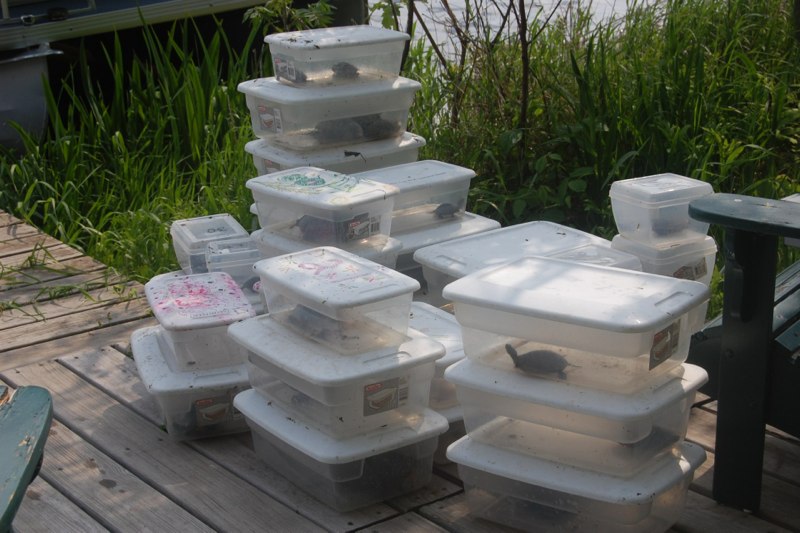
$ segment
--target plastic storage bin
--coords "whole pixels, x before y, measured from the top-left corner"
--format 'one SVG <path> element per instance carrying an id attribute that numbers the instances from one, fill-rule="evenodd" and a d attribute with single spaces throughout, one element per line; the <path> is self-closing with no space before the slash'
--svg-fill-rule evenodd
<path id="1" fill-rule="evenodd" d="M 266 315 L 230 325 L 228 334 L 251 352 L 248 357 L 257 378 L 250 381 L 255 385 L 256 381 L 266 385 L 265 393 L 269 394 L 269 378 L 278 379 L 320 403 L 352 411 L 345 420 L 338 420 L 338 416 L 333 416 L 332 425 L 349 424 L 366 424 L 399 407 L 416 404 L 424 407 L 428 404 L 431 380 L 434 373 L 434 361 L 445 353 L 442 345 L 412 330 L 407 341 L 399 345 L 356 355 L 343 355 L 334 353 L 282 326 Z"/>
<path id="2" fill-rule="evenodd" d="M 405 33 L 368 25 L 347 26 L 277 33 L 266 36 L 264 40 L 269 46 L 275 75 L 281 82 L 297 87 L 320 87 L 343 84 L 365 83 L 396 78 L 399 73 L 404 46 L 410 37 Z"/>
<path id="3" fill-rule="evenodd" d="M 256 392 L 252 390 L 238 394 L 234 401 L 235 407 L 243 413 L 251 429 L 255 452 L 262 461 L 310 494 L 339 511 L 348 511 L 419 489 L 431 480 L 433 456 L 439 435 L 447 429 L 447 420 L 432 411 L 425 411 L 417 426 L 390 427 L 349 438 L 335 438 L 309 425 L 296 423 L 288 413 Z"/>
<path id="4" fill-rule="evenodd" d="M 244 363 L 247 354 L 224 334 L 229 323 L 255 316 L 255 311 L 236 281 L 228 273 L 221 272 L 185 275 L 181 272 L 155 276 L 145 284 L 145 294 L 156 318 L 164 330 L 164 339 L 167 345 L 165 356 L 171 368 L 176 371 L 204 370 Z"/>
<path id="5" fill-rule="evenodd" d="M 585 232 L 547 221 L 535 221 L 501 228 L 451 240 L 418 249 L 413 255 L 414 261 L 422 265 L 425 279 L 432 303 L 438 305 L 447 301 L 441 299 L 442 289 L 448 284 L 468 274 L 489 266 L 498 265 L 522 257 L 534 255 L 548 255 L 569 250 L 592 243 L 610 246 L 609 241 Z"/>
<path id="6" fill-rule="evenodd" d="M 449 447 L 448 456 L 458 464 L 459 476 L 463 480 L 470 513 L 494 522 L 529 531 L 570 531 L 624 533 L 665 531 L 677 521 L 683 509 L 687 493 L 695 471 L 706 459 L 705 451 L 697 445 L 684 443 L 679 457 L 669 456 L 655 462 L 635 477 L 624 479 L 557 464 L 477 442 L 467 436 Z"/>
<path id="7" fill-rule="evenodd" d="M 717 247 L 713 238 L 708 236 L 700 240 L 676 243 L 667 246 L 653 247 L 620 235 L 616 235 L 612 241 L 612 248 L 624 251 L 639 258 L 644 272 L 697 281 L 709 286 L 712 276 L 715 262 Z"/>
<path id="8" fill-rule="evenodd" d="M 259 297 L 258 283 L 259 279 L 253 270 L 253 265 L 263 258 L 255 242 L 249 237 L 212 242 L 208 244 L 206 252 L 207 268 L 208 272 L 226 272 L 237 282 L 252 304 L 254 297 Z"/>
<path id="9" fill-rule="evenodd" d="M 413 292 L 419 289 L 419 283 L 409 277 L 343 250 L 331 247 L 321 247 L 259 261 L 254 267 L 261 280 L 268 310 L 272 318 L 302 335 L 340 353 L 358 354 L 389 346 L 396 346 L 405 341 Z"/>
<path id="10" fill-rule="evenodd" d="M 392 227 L 394 232 L 403 233 L 457 218 L 464 214 L 471 180 L 476 174 L 473 170 L 443 162 L 432 160 L 425 160 L 359 173 L 357 177 L 395 186 L 398 190 L 394 203 L 394 210 L 392 216 Z"/>
<path id="11" fill-rule="evenodd" d="M 164 419 L 167 432 L 174 440 L 187 440 L 248 431 L 244 417 L 233 408 L 233 399 L 237 393 L 250 388 L 247 372 L 243 364 L 201 371 L 177 372 L 170 368 L 164 356 L 166 345 L 162 328 L 155 326 L 135 330 L 131 337 L 131 349 L 141 379 L 150 394 L 154 396 Z"/>
<path id="12" fill-rule="evenodd" d="M 399 256 L 403 246 L 401 241 L 391 237 L 387 238 L 383 235 L 376 235 L 371 237 L 350 243 L 338 245 L 339 248 L 355 255 L 392 269 L 396 267 Z M 317 247 L 315 244 L 293 238 L 279 232 L 271 232 L 259 229 L 251 233 L 251 238 L 256 244 L 263 258 L 268 258 L 295 253 Z"/>
<path id="13" fill-rule="evenodd" d="M 444 378 L 446 368 L 465 357 L 462 341 L 461 328 L 454 316 L 446 311 L 423 302 L 413 301 L 411 306 L 409 326 L 443 345 L 445 349 L 445 355 L 436 361 L 435 374 L 431 386 L 429 407 L 438 411 L 448 409 L 458 405 L 455 385 Z"/>
<path id="14" fill-rule="evenodd" d="M 300 90 L 282 84 L 273 77 L 246 81 L 238 84 L 238 90 L 246 95 L 246 101 L 251 117 L 251 124 L 255 135 L 277 145 L 294 150 L 316 150 L 322 147 L 340 146 L 401 136 L 407 129 L 409 111 L 415 94 L 422 86 L 416 81 L 400 77 L 393 80 L 376 82 L 369 84 L 346 85 Z"/>
<path id="15" fill-rule="evenodd" d="M 714 193 L 712 186 L 705 182 L 674 174 L 668 173 L 617 181 L 612 183 L 609 194 L 615 222 L 620 234 L 628 238 L 654 246 L 670 243 L 703 239 L 707 233 L 709 224 L 691 218 L 688 213 L 688 205 L 691 200 Z"/>
<path id="16" fill-rule="evenodd" d="M 184 272 L 188 274 L 195 273 L 202 273 L 207 271 L 206 258 L 206 248 L 208 244 L 215 241 L 247 237 L 248 233 L 230 214 L 218 214 L 209 216 L 178 220 L 171 223 L 170 232 L 177 259 Z"/>
<path id="17" fill-rule="evenodd" d="M 393 226 L 392 235 L 402 243 L 402 247 L 400 251 L 396 262 L 398 270 L 403 271 L 411 269 L 417 269 L 422 270 L 422 266 L 414 260 L 414 253 L 421 248 L 460 238 L 494 230 L 500 228 L 500 223 L 492 219 L 468 212 L 464 212 L 460 217 L 448 220 L 443 220 L 437 225 L 420 228 L 406 232 L 396 232 Z M 438 298 L 441 299 L 441 290 L 438 290 Z M 420 278 L 424 279 L 424 274 L 420 273 Z"/>
<path id="18" fill-rule="evenodd" d="M 383 167 L 413 162 L 418 159 L 419 149 L 426 145 L 425 138 L 412 133 L 406 132 L 399 137 L 353 144 L 342 147 L 325 148 L 309 152 L 297 152 L 273 145 L 262 138 L 248 142 L 244 150 L 252 155 L 258 175 L 262 175 L 298 167 L 317 167 L 332 171 L 351 174 Z"/>
<path id="19" fill-rule="evenodd" d="M 388 238 L 391 226 L 391 215 L 394 204 L 395 187 L 313 167 L 301 167 L 250 179 L 245 183 L 255 198 L 260 227 L 271 232 L 280 232 L 292 238 L 320 245 L 338 245 L 351 243 L 378 235 Z"/>
<path id="20" fill-rule="evenodd" d="M 647 444 L 646 439 L 669 435 L 674 439 L 683 439 L 687 428 L 689 414 L 697 389 L 707 381 L 707 374 L 702 368 L 687 364 L 651 382 L 648 386 L 633 393 L 619 393 L 568 385 L 547 380 L 531 378 L 516 372 L 484 366 L 467 358 L 448 367 L 444 377 L 456 384 L 458 398 L 463 410 L 465 423 L 470 433 L 499 418 L 505 418 L 532 423 L 601 440 L 609 441 L 607 449 L 615 443 L 630 444 Z M 601 452 L 578 448 L 574 452 L 587 457 L 574 457 L 573 460 L 590 461 L 598 469 L 602 469 L 601 463 L 606 459 Z M 499 431 L 497 436 L 486 433 L 487 439 L 501 438 Z M 568 453 L 565 440 L 564 453 Z M 636 469 L 634 464 L 628 470 Z"/>
<path id="21" fill-rule="evenodd" d="M 453 282 L 444 289 L 444 298 L 454 301 L 454 312 L 462 328 L 466 355 L 488 365 L 516 371 L 523 374 L 609 390 L 632 390 L 645 385 L 650 378 L 679 366 L 688 357 L 691 329 L 709 296 L 709 289 L 701 283 L 634 271 L 542 257 L 530 257 L 482 270 Z"/>

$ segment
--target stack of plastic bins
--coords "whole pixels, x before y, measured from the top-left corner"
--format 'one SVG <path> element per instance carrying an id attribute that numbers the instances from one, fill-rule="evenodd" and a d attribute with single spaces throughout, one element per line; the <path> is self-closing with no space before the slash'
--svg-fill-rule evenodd
<path id="1" fill-rule="evenodd" d="M 585 232 L 547 221 L 535 221 L 501 228 L 451 240 L 418 249 L 413 255 L 414 260 L 421 265 L 427 288 L 426 301 L 437 307 L 449 302 L 442 294 L 443 288 L 450 283 L 480 269 L 505 263 L 521 257 L 532 256 L 549 256 L 559 254 L 569 254 L 569 259 L 594 264 L 637 270 L 641 270 L 641 262 L 634 255 L 612 249 L 609 241 Z"/>
<path id="2" fill-rule="evenodd" d="M 420 83 L 399 76 L 403 49 L 410 36 L 404 33 L 367 25 L 358 25 L 280 33 L 267 36 L 264 41 L 269 45 L 275 77 L 244 81 L 237 88 L 245 94 L 254 133 L 260 140 L 249 143 L 246 150 L 253 155 L 255 165 L 261 174 L 302 166 L 313 166 L 341 172 L 356 172 L 393 164 L 415 161 L 424 138 L 406 132 L 409 109 Z"/>
<path id="3" fill-rule="evenodd" d="M 325 503 L 343 512 L 420 488 L 431 479 L 433 457 L 440 435 L 447 430 L 447 420 L 427 407 L 436 360 L 444 354 L 444 346 L 408 327 L 411 298 L 419 283 L 395 271 L 333 247 L 322 247 L 260 261 L 256 265 L 270 314 L 229 325 L 228 335 L 249 352 L 248 372 L 253 390 L 238 395 L 234 402 L 251 427 L 255 451 L 264 462 Z"/>
<path id="4" fill-rule="evenodd" d="M 424 280 L 421 266 L 413 260 L 413 254 L 417 249 L 437 243 L 500 228 L 499 222 L 465 211 L 471 179 L 475 176 L 475 172 L 466 168 L 434 160 L 425 160 L 363 172 L 355 176 L 395 186 L 398 190 L 392 215 L 392 235 L 403 244 L 397 260 L 396 269 L 420 281 Z"/>
<path id="5" fill-rule="evenodd" d="M 713 187 L 705 182 L 674 174 L 667 173 L 613 182 L 609 194 L 616 225 L 619 232 L 612 241 L 612 247 L 636 255 L 641 261 L 644 272 L 698 281 L 709 286 L 712 277 L 717 249 L 714 239 L 707 235 L 709 224 L 692 219 L 688 213 L 688 205 L 691 200 L 713 193 Z M 693 326 L 693 332 L 702 329 L 706 313 L 702 313 L 699 322 Z"/>
<path id="6" fill-rule="evenodd" d="M 170 232 L 174 249 L 178 262 L 184 273 L 189 274 L 203 273 L 208 271 L 207 262 L 207 246 L 211 243 L 231 239 L 238 239 L 250 237 L 248 231 L 233 217 L 228 213 L 172 221 Z"/>
<path id="7" fill-rule="evenodd" d="M 245 183 L 254 196 L 261 229 L 251 235 L 263 257 L 268 258 L 321 246 L 335 246 L 393 269 L 402 243 L 390 237 L 394 199 L 397 189 L 393 186 L 313 167 L 301 167 L 252 178 Z"/>
<path id="8" fill-rule="evenodd" d="M 136 330 L 131 339 L 133 356 L 142 381 L 158 403 L 169 435 L 177 441 L 247 431 L 247 426 L 243 417 L 233 409 L 233 396 L 250 387 L 245 365 L 246 352 L 226 336 L 229 323 L 254 316 L 254 311 L 236 282 L 224 272 L 185 275 L 178 273 L 155 276 L 145 286 L 146 297 L 160 325 Z"/>
<path id="9" fill-rule="evenodd" d="M 444 377 L 455 384 L 468 434 L 448 448 L 448 458 L 458 463 L 471 511 L 495 522 L 531 529 L 594 531 L 642 531 L 665 530 L 678 519 L 693 472 L 706 459 L 702 449 L 683 442 L 696 390 L 708 379 L 704 369 L 686 363 L 693 315 L 710 294 L 706 286 L 697 282 L 547 257 L 528 257 L 467 275 L 444 288 L 445 297 L 453 301 L 456 318 L 461 326 L 466 358 L 448 367 Z"/>
<path id="10" fill-rule="evenodd" d="M 444 378 L 445 369 L 464 358 L 461 328 L 454 316 L 444 310 L 420 301 L 414 301 L 411 305 L 409 326 L 440 343 L 445 347 L 445 355 L 436 361 L 435 374 L 431 383 L 429 407 L 447 419 L 449 426 L 447 432 L 441 435 L 434 458 L 435 464 L 447 464 L 446 448 L 465 434 L 462 410 L 458 402 L 455 386 Z"/>

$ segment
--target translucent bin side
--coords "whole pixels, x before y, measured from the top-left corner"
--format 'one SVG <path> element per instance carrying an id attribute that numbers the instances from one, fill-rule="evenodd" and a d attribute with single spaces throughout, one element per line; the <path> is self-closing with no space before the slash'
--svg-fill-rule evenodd
<path id="1" fill-rule="evenodd" d="M 220 326 L 190 330 L 164 330 L 161 338 L 164 345 L 164 351 L 165 357 L 171 369 L 177 371 L 210 370 L 244 363 L 247 357 L 246 350 L 227 337 L 227 324 Z"/>
<path id="2" fill-rule="evenodd" d="M 283 83 L 297 88 L 310 87 L 321 87 L 371 82 L 395 79 L 399 74 L 402 51 L 402 45 L 398 51 L 394 45 L 377 45 L 374 50 L 352 51 L 352 57 L 328 58 L 317 60 L 304 60 L 305 58 L 293 57 L 284 51 L 271 54 L 274 72 L 277 79 Z"/>
<path id="3" fill-rule="evenodd" d="M 396 265 L 402 245 L 400 241 L 391 237 L 387 238 L 383 235 L 377 235 L 349 244 L 340 244 L 340 248 L 348 252 L 386 267 L 394 269 Z M 253 232 L 252 236 L 263 258 L 271 258 L 313 248 L 317 246 L 316 244 L 286 236 L 280 233 L 264 231 L 260 229 Z"/>
<path id="4" fill-rule="evenodd" d="M 230 214 L 220 214 L 173 221 L 170 227 L 170 233 L 177 260 L 182 269 L 186 273 L 202 273 L 207 271 L 206 262 L 206 247 L 211 242 L 228 239 L 247 237 L 248 233 Z"/>
<path id="5" fill-rule="evenodd" d="M 363 401 L 339 405 L 326 405 L 314 399 L 282 381 L 274 380 L 264 386 L 254 386 L 265 398 L 276 403 L 299 421 L 310 423 L 327 434 L 339 437 L 350 437 L 388 426 L 396 427 L 405 426 L 413 427 L 421 422 L 428 401 L 430 382 L 423 379 L 410 380 L 405 376 L 380 382 L 364 385 Z M 251 377 L 251 383 L 262 383 L 268 380 L 263 377 L 263 371 L 251 364 L 247 367 Z"/>
<path id="6" fill-rule="evenodd" d="M 617 234 L 612 241 L 612 247 L 637 256 L 642 264 L 642 271 L 682 279 L 687 279 L 700 282 L 709 286 L 714 269 L 717 247 L 712 237 L 708 236 L 698 241 L 666 247 L 652 247 Z"/>
<path id="7" fill-rule="evenodd" d="M 596 349 L 575 348 L 564 345 L 569 337 L 583 333 L 577 330 L 563 329 L 559 344 L 531 340 L 530 336 L 538 339 L 539 327 L 531 325 L 528 330 L 518 329 L 518 334 L 525 333 L 525 338 L 489 332 L 466 326 L 462 328 L 466 357 L 485 365 L 519 373 L 523 375 L 615 392 L 629 392 L 642 388 L 654 379 L 678 368 L 687 360 L 691 335 L 689 328 L 691 323 L 687 314 L 663 329 L 629 339 L 629 344 L 638 346 L 639 354 L 619 356 L 612 345 L 600 343 L 603 338 L 597 337 Z"/>

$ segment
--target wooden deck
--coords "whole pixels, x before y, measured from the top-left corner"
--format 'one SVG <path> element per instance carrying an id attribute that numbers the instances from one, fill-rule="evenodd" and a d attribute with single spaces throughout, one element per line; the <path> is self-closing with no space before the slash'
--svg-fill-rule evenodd
<path id="1" fill-rule="evenodd" d="M 249 434 L 175 444 L 161 429 L 157 408 L 139 380 L 133 360 L 128 356 L 130 335 L 135 329 L 154 324 L 140 284 L 126 282 L 100 263 L 0 211 L 0 381 L 12 387 L 34 384 L 49 388 L 54 398 L 54 418 L 40 475 L 29 488 L 14 525 L 19 532 L 38 531 L 280 531 L 498 531 L 502 528 L 469 516 L 455 467 L 436 468 L 433 480 L 424 490 L 349 513 L 338 513 L 295 488 L 292 483 L 264 466 L 253 453 Z M 672 531 L 693 532 L 763 532 L 800 531 L 800 441 L 774 431 L 767 435 L 761 512 L 757 516 L 718 505 L 709 497 L 713 473 L 715 414 L 713 402 L 694 407 L 687 438 L 705 447 L 710 456 L 694 478 L 685 511 Z"/>

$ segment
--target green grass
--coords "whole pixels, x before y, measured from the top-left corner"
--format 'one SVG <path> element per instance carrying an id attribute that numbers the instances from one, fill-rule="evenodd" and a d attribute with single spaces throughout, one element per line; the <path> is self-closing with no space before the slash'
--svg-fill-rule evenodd
<path id="1" fill-rule="evenodd" d="M 402 74 L 423 83 L 411 111 L 409 129 L 428 139 L 420 156 L 462 165 L 478 172 L 470 194 L 469 209 L 509 224 L 539 219 L 553 220 L 610 238 L 615 232 L 607 193 L 612 181 L 669 171 L 710 182 L 715 190 L 779 198 L 800 190 L 800 43 L 795 39 L 789 2 L 778 0 L 670 0 L 651 7 L 632 2 L 626 16 L 595 25 L 585 4 L 573 3 L 564 15 L 534 14 L 522 26 L 495 35 L 477 13 L 466 34 L 473 38 L 456 41 L 453 59 L 442 63 L 434 48 L 422 40 L 414 41 Z M 164 40 L 147 31 L 147 53 L 131 62 L 124 61 L 119 41 L 105 53 L 114 78 L 110 87 L 98 88 L 89 70 L 74 75 L 51 98 L 52 130 L 44 140 L 28 138 L 26 155 L 0 154 L 0 206 L 140 281 L 177 267 L 168 231 L 171 220 L 227 211 L 249 228 L 251 195 L 243 183 L 256 172 L 243 145 L 252 138 L 246 106 L 236 84 L 266 73 L 260 32 L 254 31 L 245 49 L 233 50 L 222 32 L 199 39 L 206 48 L 190 55 L 188 44 L 194 37 L 192 25 L 178 25 Z M 783 265 L 798 254 L 781 249 Z"/>

